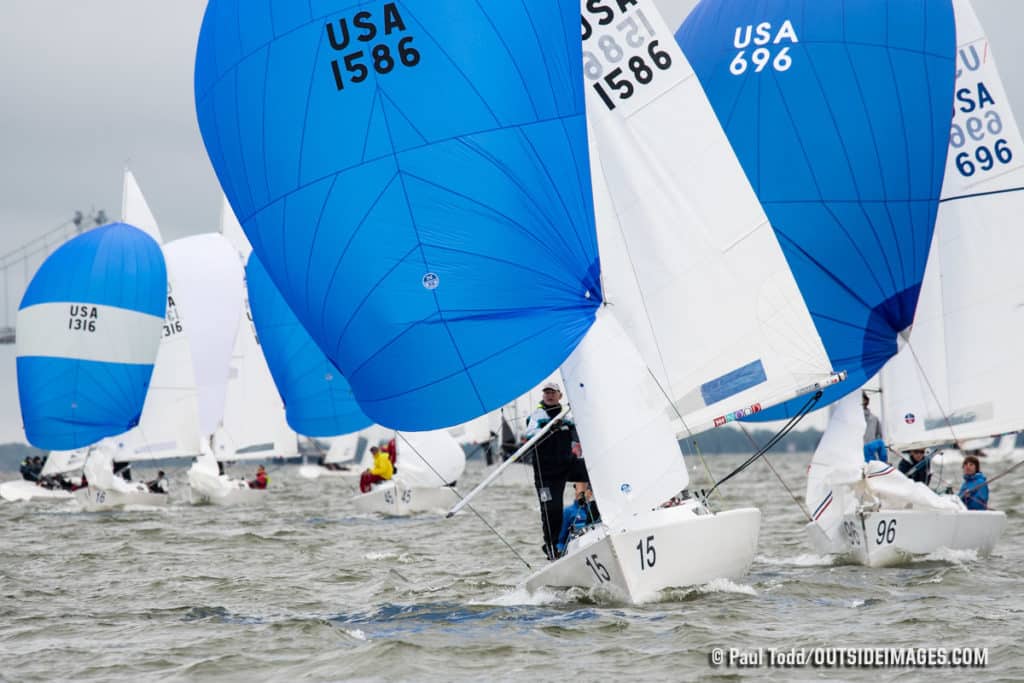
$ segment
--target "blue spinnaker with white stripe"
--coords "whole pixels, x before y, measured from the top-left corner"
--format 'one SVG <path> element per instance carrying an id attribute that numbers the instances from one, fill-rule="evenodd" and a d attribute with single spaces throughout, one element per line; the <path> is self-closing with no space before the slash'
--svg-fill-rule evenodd
<path id="1" fill-rule="evenodd" d="M 601 295 L 587 147 L 578 0 L 531 2 L 427 0 L 380 2 L 270 0 L 256 5 L 235 0 L 212 0 L 207 7 L 196 56 L 195 93 L 199 127 L 219 180 L 256 253 L 296 316 L 328 358 L 343 372 L 368 417 L 390 427 L 422 431 L 462 423 L 501 406 L 545 378 L 573 350 L 592 323 Z"/>
<path id="2" fill-rule="evenodd" d="M 680 28 L 676 37 L 693 67 L 771 223 L 836 372 L 847 372 L 847 381 L 826 390 L 819 407 L 864 384 L 897 350 L 897 335 L 912 323 L 932 236 L 945 167 L 954 89 L 956 36 L 951 0 L 863 0 L 841 3 L 812 0 L 702 0 Z M 759 413 L 755 419 L 775 419 L 789 415 L 807 401 L 801 398 Z"/>
<path id="3" fill-rule="evenodd" d="M 279 393 L 284 403 L 287 422 L 295 432 L 308 436 L 322 437 L 342 435 L 357 431 L 372 424 L 359 407 L 345 378 L 316 345 L 290 309 L 256 256 L 251 254 L 246 269 L 249 302 L 260 345 Z"/>
<path id="4" fill-rule="evenodd" d="M 68 450 L 80 448 L 128 430 L 138 424 L 160 342 L 167 297 L 167 272 L 160 246 L 144 232 L 120 222 L 92 230 L 65 243 L 46 259 L 31 281 L 19 307 L 17 323 L 17 367 L 19 400 L 27 441 L 43 449 Z"/>

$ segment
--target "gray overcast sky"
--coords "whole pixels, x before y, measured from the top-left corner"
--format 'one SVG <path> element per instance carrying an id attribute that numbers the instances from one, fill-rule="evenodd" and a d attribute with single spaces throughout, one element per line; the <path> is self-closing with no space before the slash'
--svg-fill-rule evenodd
<path id="1" fill-rule="evenodd" d="M 193 57 L 206 0 L 0 0 L 0 66 L 0 255 L 68 219 L 75 209 L 104 208 L 113 219 L 120 216 L 121 171 L 126 164 L 133 170 L 167 239 L 216 229 L 220 194 L 201 142 L 194 114 L 192 90 Z M 1024 3 L 1020 0 L 974 0 L 975 7 L 986 29 L 1015 110 L 1024 113 L 1024 43 L 1018 36 L 1024 21 Z M 0 350 L 0 441 L 21 440 L 14 385 L 13 346 Z M 656 0 L 670 25 L 677 26 L 696 0 Z M 11 281 L 11 289 L 25 284 Z"/>

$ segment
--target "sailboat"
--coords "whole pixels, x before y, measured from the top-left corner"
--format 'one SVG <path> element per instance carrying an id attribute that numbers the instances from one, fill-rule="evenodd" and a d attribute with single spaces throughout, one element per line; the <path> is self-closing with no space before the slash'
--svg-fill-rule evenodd
<path id="1" fill-rule="evenodd" d="M 652 598 L 662 589 L 742 576 L 755 553 L 761 513 L 751 508 L 718 512 L 687 495 L 688 477 L 675 433 L 697 433 L 839 382 L 799 286 L 814 286 L 814 276 L 799 281 L 691 68 L 651 3 L 624 3 L 602 19 L 592 2 L 585 6 L 581 46 L 579 2 L 534 3 L 513 13 L 452 0 L 431 3 L 429 12 L 410 12 L 418 3 L 390 3 L 376 16 L 379 53 L 399 56 L 385 73 L 347 73 L 340 27 L 351 19 L 345 12 L 289 18 L 272 31 L 253 22 L 242 39 L 233 7 L 213 1 L 205 16 L 196 62 L 196 110 L 210 159 L 258 255 L 302 325 L 347 380 L 364 413 L 383 425 L 416 432 L 459 424 L 497 409 L 561 367 L 603 523 L 570 542 L 566 554 L 526 580 L 526 586 L 605 586 L 636 602 Z M 949 137 L 944 125 L 921 125 L 952 102 L 926 98 L 909 116 L 929 147 L 932 133 Z M 840 312 L 839 323 L 870 337 L 860 313 Z M 920 219 L 929 237 L 928 207 L 938 204 L 937 182 Z M 268 153 L 279 162 L 262 169 L 250 160 Z M 885 105 L 880 119 L 887 125 L 901 113 Z M 255 134 L 264 119 L 274 122 L 265 138 Z M 893 203 L 907 204 L 906 190 L 892 192 Z M 848 372 L 864 371 L 857 353 Z M 843 288 L 851 278 L 841 273 L 832 280 Z M 713 199 L 694 192 L 704 181 Z M 704 166 L 691 168 L 686 158 L 705 159 Z M 865 229 L 840 223 L 857 238 Z M 724 202 L 722 187 L 737 191 Z M 274 37 L 289 30 L 287 44 Z"/>
<path id="2" fill-rule="evenodd" d="M 132 429 L 116 438 L 106 439 L 89 447 L 83 470 L 90 485 L 74 493 L 78 503 L 87 511 L 106 510 L 125 505 L 164 505 L 170 501 L 166 493 L 149 491 L 144 485 L 126 481 L 120 476 L 114 477 L 114 464 L 177 457 L 190 457 L 199 451 L 197 393 L 182 313 L 178 305 L 174 272 L 166 253 L 161 232 L 133 173 L 126 169 L 123 177 L 122 220 L 138 227 L 160 245 L 167 265 L 165 295 L 165 320 L 161 332 L 157 357 L 140 419 Z"/>
<path id="3" fill-rule="evenodd" d="M 19 397 L 27 440 L 39 448 L 73 452 L 122 434 L 138 424 L 158 351 L 165 310 L 167 278 L 165 263 L 157 242 L 137 228 L 118 222 L 84 233 L 62 245 L 44 262 L 31 281 L 19 307 L 17 363 Z M 85 475 L 92 474 L 85 462 Z"/>
<path id="4" fill-rule="evenodd" d="M 35 500 L 66 500 L 72 498 L 72 493 L 64 487 L 42 485 L 38 482 L 20 479 L 0 483 L 0 499 L 12 502 Z M 58 476 L 63 478 L 65 474 L 81 470 L 84 463 L 85 451 L 77 450 L 69 451 L 52 451 L 47 455 L 42 469 L 39 474 L 40 479 L 52 478 Z M 78 482 L 72 480 L 66 480 L 73 485 Z"/>
<path id="5" fill-rule="evenodd" d="M 1020 241 L 1016 219 L 1024 208 L 1024 168 L 1017 154 L 1024 146 L 984 31 L 969 0 L 954 0 L 957 36 L 957 96 L 940 209 L 913 327 L 901 336 L 899 353 L 885 365 L 880 376 L 883 432 L 893 452 L 984 439 L 1024 428 L 1024 411 L 1016 394 L 1024 372 L 1005 360 L 1015 356 L 1014 340 L 1024 333 L 1024 280 L 1012 246 Z M 844 553 L 869 566 L 882 566 L 945 548 L 991 551 L 1006 525 L 1003 511 L 966 511 L 958 501 L 922 491 L 893 468 L 871 463 L 864 467 L 878 471 L 860 476 L 859 442 L 850 438 L 842 455 L 836 447 L 814 455 L 806 500 L 810 509 L 832 508 L 832 516 L 807 527 L 813 544 L 822 552 Z M 880 482 L 912 491 L 903 497 L 890 492 L 880 502 L 871 495 Z M 847 464 L 842 473 L 823 478 L 815 469 L 834 467 L 841 457 Z M 959 458 L 951 472 L 959 474 Z"/>

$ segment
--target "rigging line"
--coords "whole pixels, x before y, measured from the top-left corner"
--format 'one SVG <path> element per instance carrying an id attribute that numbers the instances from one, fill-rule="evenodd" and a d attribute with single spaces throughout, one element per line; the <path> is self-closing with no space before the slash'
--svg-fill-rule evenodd
<path id="1" fill-rule="evenodd" d="M 906 339 L 906 346 L 910 351 L 912 357 L 918 369 L 920 375 L 923 379 L 949 430 L 952 437 L 959 449 L 959 441 L 950 417 L 943 406 L 929 378 L 926 374 L 913 346 L 911 343 L 908 335 Z M 879 393 L 882 393 L 880 388 Z"/>
<path id="2" fill-rule="evenodd" d="M 776 445 L 813 409 L 824 393 L 819 389 L 802 407 L 767 443 L 743 463 L 719 481 L 712 490 L 705 495 L 709 495 L 722 484 L 741 472 Z"/>
<path id="3" fill-rule="evenodd" d="M 472 505 L 466 504 L 465 507 L 469 508 L 484 524 L 528 569 L 532 570 L 532 567 L 526 559 L 503 537 L 501 533 L 484 518 L 480 512 L 475 509 Z M 413 451 L 442 482 L 446 487 L 449 483 L 437 471 L 433 466 L 400 431 L 396 431 L 396 435 L 402 438 L 403 442 Z M 454 485 L 449 488 L 461 499 L 464 498 Z"/>
<path id="4" fill-rule="evenodd" d="M 647 366 L 648 371 L 656 386 L 665 398 L 672 410 L 676 415 L 692 440 L 692 444 L 704 468 L 706 477 L 712 486 L 708 493 L 707 497 L 716 490 L 718 485 L 715 481 L 708 465 L 699 447 L 696 436 L 691 432 L 674 401 L 671 398 L 651 368 Z"/>
<path id="5" fill-rule="evenodd" d="M 814 521 L 806 506 L 792 490 L 777 471 L 766 455 L 762 456 L 765 463 L 786 491 L 793 499 L 804 514 L 810 523 Z M 759 448 L 753 437 L 746 428 L 746 425 L 740 422 L 739 427 L 755 449 Z"/>
<path id="6" fill-rule="evenodd" d="M 980 192 L 954 196 L 940 199 L 939 204 L 943 203 L 973 198 L 1001 194 L 1024 191 L 1024 186 L 1017 186 L 1019 187 L 1008 188 L 983 192 Z"/>

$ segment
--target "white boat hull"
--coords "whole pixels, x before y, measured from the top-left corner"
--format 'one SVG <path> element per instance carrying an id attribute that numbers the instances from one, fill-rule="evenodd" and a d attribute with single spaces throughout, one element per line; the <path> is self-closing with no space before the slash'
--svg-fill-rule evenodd
<path id="1" fill-rule="evenodd" d="M 359 512 L 380 514 L 391 516 L 406 516 L 422 513 L 444 513 L 459 501 L 459 497 L 451 487 L 407 487 L 399 481 L 394 480 L 377 486 L 370 492 L 356 496 L 353 500 L 353 505 Z"/>
<path id="2" fill-rule="evenodd" d="M 714 514 L 697 514 L 698 505 L 692 504 L 656 510 L 633 518 L 628 529 L 610 529 L 602 525 L 571 542 L 567 554 L 527 578 L 525 588 L 531 592 L 546 587 L 606 588 L 633 603 L 653 600 L 666 588 L 702 585 L 719 578 L 735 579 L 747 574 L 756 552 L 761 516 L 756 508 L 745 508 Z"/>
<path id="3" fill-rule="evenodd" d="M 72 493 L 62 489 L 51 489 L 40 486 L 33 482 L 22 479 L 0 483 L 0 498 L 12 502 L 26 501 L 36 499 L 51 499 L 66 500 L 72 498 Z"/>
<path id="4" fill-rule="evenodd" d="M 335 470 L 326 468 L 320 465 L 310 465 L 308 464 L 299 466 L 298 474 L 300 477 L 308 479 L 329 478 L 339 478 L 351 482 L 358 482 L 363 470 L 353 467 Z"/>
<path id="5" fill-rule="evenodd" d="M 209 490 L 190 486 L 190 503 L 197 504 L 232 505 L 256 504 L 266 500 L 268 493 L 267 489 L 253 489 L 246 485 L 227 488 L 222 488 L 215 490 Z"/>
<path id="6" fill-rule="evenodd" d="M 820 553 L 841 555 L 865 566 L 880 567 L 896 565 L 943 549 L 958 550 L 972 550 L 984 555 L 993 550 L 1006 525 L 1005 512 L 996 511 L 882 510 L 875 512 L 846 514 L 836 539 L 830 541 L 816 524 L 806 524 L 806 531 L 813 547 Z"/>
<path id="7" fill-rule="evenodd" d="M 140 490 L 136 491 L 116 491 L 87 486 L 74 492 L 74 497 L 79 503 L 83 510 L 89 512 L 111 510 L 128 506 L 166 506 L 169 502 L 169 495 L 165 493 L 154 493 Z"/>

